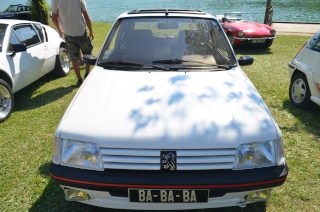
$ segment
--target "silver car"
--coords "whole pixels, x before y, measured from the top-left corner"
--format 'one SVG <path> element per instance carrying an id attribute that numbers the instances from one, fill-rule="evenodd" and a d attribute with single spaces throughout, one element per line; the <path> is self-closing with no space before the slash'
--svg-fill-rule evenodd
<path id="1" fill-rule="evenodd" d="M 311 107 L 314 103 L 320 106 L 320 42 L 320 30 L 309 39 L 299 51 L 293 59 L 289 62 L 288 67 L 289 65 L 290 82 L 289 95 L 291 103 L 296 107 L 306 109 Z"/>

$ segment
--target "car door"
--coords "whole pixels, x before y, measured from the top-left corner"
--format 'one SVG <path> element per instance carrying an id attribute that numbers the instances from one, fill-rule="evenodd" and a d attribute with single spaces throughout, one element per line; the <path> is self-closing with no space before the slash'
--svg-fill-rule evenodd
<path id="1" fill-rule="evenodd" d="M 23 24 L 21 25 L 16 25 L 12 28 L 10 36 L 9 47 L 6 57 L 10 66 L 10 70 L 12 74 L 14 83 L 13 91 L 15 92 L 23 88 L 38 79 L 42 76 L 49 71 L 44 65 L 46 57 L 46 45 L 41 41 L 32 24 Z M 26 51 L 14 53 L 11 44 L 18 44 L 23 42 L 26 46 Z"/>
<path id="2" fill-rule="evenodd" d="M 39 23 L 35 23 L 37 24 L 33 24 L 33 25 L 37 32 L 41 41 L 45 47 L 45 51 L 46 50 L 44 53 L 45 55 L 45 59 L 44 68 L 46 71 L 46 72 L 50 71 L 54 69 L 57 52 L 56 49 L 56 43 L 54 42 L 48 42 L 48 35 L 45 28 Z"/>
<path id="3" fill-rule="evenodd" d="M 318 33 L 310 42 L 307 46 L 307 49 L 309 49 L 309 53 L 307 54 L 307 58 L 304 59 L 306 59 L 310 62 L 306 63 L 309 64 L 311 66 L 315 83 L 320 87 L 320 33 Z"/>

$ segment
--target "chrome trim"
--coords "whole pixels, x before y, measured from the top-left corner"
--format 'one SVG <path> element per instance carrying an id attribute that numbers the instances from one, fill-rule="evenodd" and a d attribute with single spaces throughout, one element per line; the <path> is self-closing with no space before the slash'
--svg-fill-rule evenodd
<path id="1" fill-rule="evenodd" d="M 143 149 L 109 148 L 100 148 L 101 152 L 104 169 L 115 169 L 138 170 L 160 170 L 161 164 L 161 154 L 160 156 L 161 151 L 170 151 L 172 150 L 153 149 Z M 184 149 L 173 150 L 176 152 L 176 170 L 206 170 L 229 169 L 233 169 L 236 153 L 236 148 L 226 148 L 222 149 Z"/>
<path id="2" fill-rule="evenodd" d="M 275 39 L 276 37 L 277 36 L 272 37 L 268 37 L 254 38 L 239 37 L 234 36 L 235 39 L 242 40 L 262 40 L 271 39 Z"/>

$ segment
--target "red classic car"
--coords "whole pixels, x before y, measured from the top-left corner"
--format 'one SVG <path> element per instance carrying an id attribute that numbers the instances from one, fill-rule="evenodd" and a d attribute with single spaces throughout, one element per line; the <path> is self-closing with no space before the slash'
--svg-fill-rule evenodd
<path id="1" fill-rule="evenodd" d="M 273 40 L 277 37 L 275 36 L 276 32 L 275 29 L 268 25 L 255 22 L 251 14 L 250 13 L 234 12 L 230 12 L 223 15 L 218 15 L 220 22 L 232 46 L 241 45 L 249 45 L 265 47 L 271 47 Z"/>

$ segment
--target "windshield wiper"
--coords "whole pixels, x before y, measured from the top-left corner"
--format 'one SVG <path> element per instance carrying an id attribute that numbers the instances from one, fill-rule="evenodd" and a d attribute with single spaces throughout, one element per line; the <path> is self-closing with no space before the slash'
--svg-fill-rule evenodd
<path id="1" fill-rule="evenodd" d="M 231 69 L 231 68 L 237 66 L 235 65 L 225 65 L 211 64 L 200 61 L 187 60 L 179 59 L 168 59 L 164 60 L 161 60 L 153 61 L 153 63 L 171 64 L 181 64 L 187 62 L 194 63 L 198 63 L 210 66 L 211 67 L 215 67 L 228 70 Z"/>
<path id="2" fill-rule="evenodd" d="M 167 68 L 162 66 L 150 64 L 136 63 L 138 62 L 124 61 L 119 60 L 117 61 L 110 61 L 102 63 L 97 64 L 105 68 L 106 68 L 114 66 L 130 66 L 130 67 L 134 66 L 138 66 L 140 68 L 144 67 L 142 66 L 147 66 L 151 67 L 155 69 L 167 71 L 171 71 Z"/>

